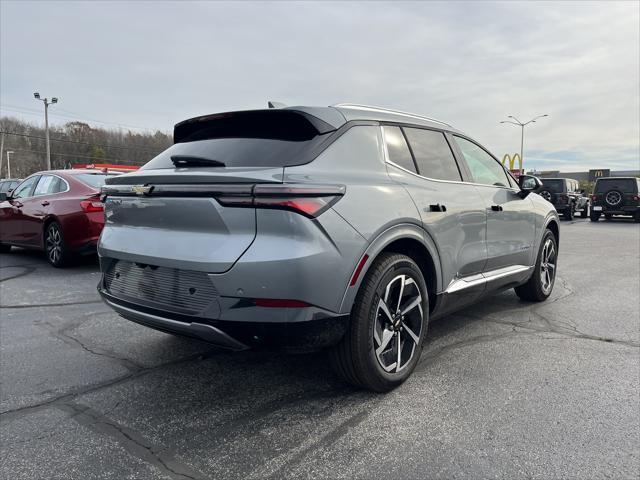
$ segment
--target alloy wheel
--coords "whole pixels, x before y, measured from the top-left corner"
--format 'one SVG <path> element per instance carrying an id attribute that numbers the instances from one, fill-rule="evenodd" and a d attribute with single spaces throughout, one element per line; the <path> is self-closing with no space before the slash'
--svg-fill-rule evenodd
<path id="1" fill-rule="evenodd" d="M 556 254 L 557 256 L 555 245 L 551 238 L 547 238 L 544 244 L 542 254 L 540 269 L 541 283 L 542 289 L 545 294 L 549 294 L 553 286 L 556 270 Z"/>
<path id="2" fill-rule="evenodd" d="M 622 197 L 619 191 L 611 191 L 607 193 L 605 197 L 605 201 L 610 205 L 614 206 L 619 204 L 622 200 Z"/>
<path id="3" fill-rule="evenodd" d="M 62 256 L 62 252 L 63 244 L 62 237 L 59 228 L 55 225 L 51 225 L 47 231 L 46 244 L 46 248 L 47 254 L 49 259 L 52 264 L 58 264 Z"/>
<path id="4" fill-rule="evenodd" d="M 422 295 L 416 282 L 410 275 L 402 274 L 393 278 L 386 286 L 384 297 L 379 299 L 373 332 L 375 355 L 381 367 L 387 372 L 393 373 L 401 371 L 411 362 L 421 337 L 423 322 Z"/>

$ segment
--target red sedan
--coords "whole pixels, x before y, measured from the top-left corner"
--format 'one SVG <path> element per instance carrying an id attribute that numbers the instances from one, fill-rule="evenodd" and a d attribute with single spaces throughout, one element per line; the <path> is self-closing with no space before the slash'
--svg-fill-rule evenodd
<path id="1" fill-rule="evenodd" d="M 14 246 L 37 249 L 45 251 L 49 262 L 56 267 L 66 266 L 74 254 L 94 253 L 104 223 L 103 205 L 100 201 L 100 189 L 108 175 L 100 171 L 90 170 L 58 170 L 35 173 L 24 180 L 9 194 L 0 193 L 0 252 L 7 252 Z"/>

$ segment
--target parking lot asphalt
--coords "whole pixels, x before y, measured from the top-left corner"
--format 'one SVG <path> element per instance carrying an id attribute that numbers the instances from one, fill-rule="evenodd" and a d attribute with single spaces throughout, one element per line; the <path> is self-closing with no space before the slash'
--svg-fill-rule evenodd
<path id="1" fill-rule="evenodd" d="M 228 353 L 197 341 L 171 336 L 125 321 L 100 302 L 95 288 L 99 278 L 97 262 L 90 259 L 66 271 L 51 268 L 40 254 L 17 250 L 0 256 L 1 440 L 0 477 L 14 479 L 395 478 L 638 478 L 640 474 L 640 226 L 626 221 L 592 223 L 583 219 L 562 223 L 558 277 L 552 297 L 543 304 L 522 303 L 511 290 L 430 325 L 423 357 L 412 377 L 400 388 L 383 396 L 346 387 L 332 374 L 322 353 L 297 355 L 258 351 Z"/>

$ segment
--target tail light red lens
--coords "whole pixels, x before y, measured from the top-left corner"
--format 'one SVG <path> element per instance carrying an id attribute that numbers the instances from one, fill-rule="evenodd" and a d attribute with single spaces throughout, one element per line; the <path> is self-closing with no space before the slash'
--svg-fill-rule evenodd
<path id="1" fill-rule="evenodd" d="M 592 195 L 591 198 L 592 201 L 596 201 L 598 197 L 596 196 L 598 195 Z"/>
<path id="2" fill-rule="evenodd" d="M 252 196 L 231 196 L 225 195 L 216 197 L 220 204 L 227 206 L 279 209 L 294 211 L 311 218 L 317 217 L 338 201 L 345 194 L 345 187 L 333 185 L 307 185 L 277 184 L 275 185 L 256 185 L 253 189 Z"/>
<path id="3" fill-rule="evenodd" d="M 145 185 L 148 189 L 141 193 L 132 185 L 106 185 L 102 187 L 101 197 L 103 201 L 109 196 L 133 196 L 137 195 L 152 196 L 186 196 L 213 197 L 222 205 L 232 207 L 264 208 L 289 210 L 312 218 L 317 217 L 337 202 L 346 193 L 346 187 L 342 185 L 296 184 L 281 184 L 229 184 Z"/>
<path id="4" fill-rule="evenodd" d="M 80 206 L 85 213 L 104 212 L 104 204 L 98 201 L 86 200 L 80 202 Z"/>
<path id="5" fill-rule="evenodd" d="M 275 308 L 304 308 L 312 306 L 304 301 L 297 300 L 285 299 L 254 299 L 255 305 L 260 307 Z"/>

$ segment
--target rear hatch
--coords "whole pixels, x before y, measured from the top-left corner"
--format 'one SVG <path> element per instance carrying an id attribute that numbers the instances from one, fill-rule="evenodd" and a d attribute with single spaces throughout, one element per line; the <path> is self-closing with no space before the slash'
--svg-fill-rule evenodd
<path id="1" fill-rule="evenodd" d="M 597 180 L 592 197 L 592 203 L 612 210 L 621 209 L 625 207 L 636 207 L 640 205 L 638 189 L 638 181 L 634 178 L 605 178 Z"/>
<path id="2" fill-rule="evenodd" d="M 256 216 L 253 204 L 257 189 L 268 190 L 269 186 L 282 185 L 284 167 L 310 162 L 336 127 L 306 113 L 292 110 L 258 110 L 227 113 L 195 118 L 176 125 L 174 132 L 175 144 L 135 172 L 108 179 L 103 189 L 106 223 L 98 246 L 101 257 L 124 260 L 140 264 L 213 273 L 228 271 L 251 244 L 256 234 Z"/>

